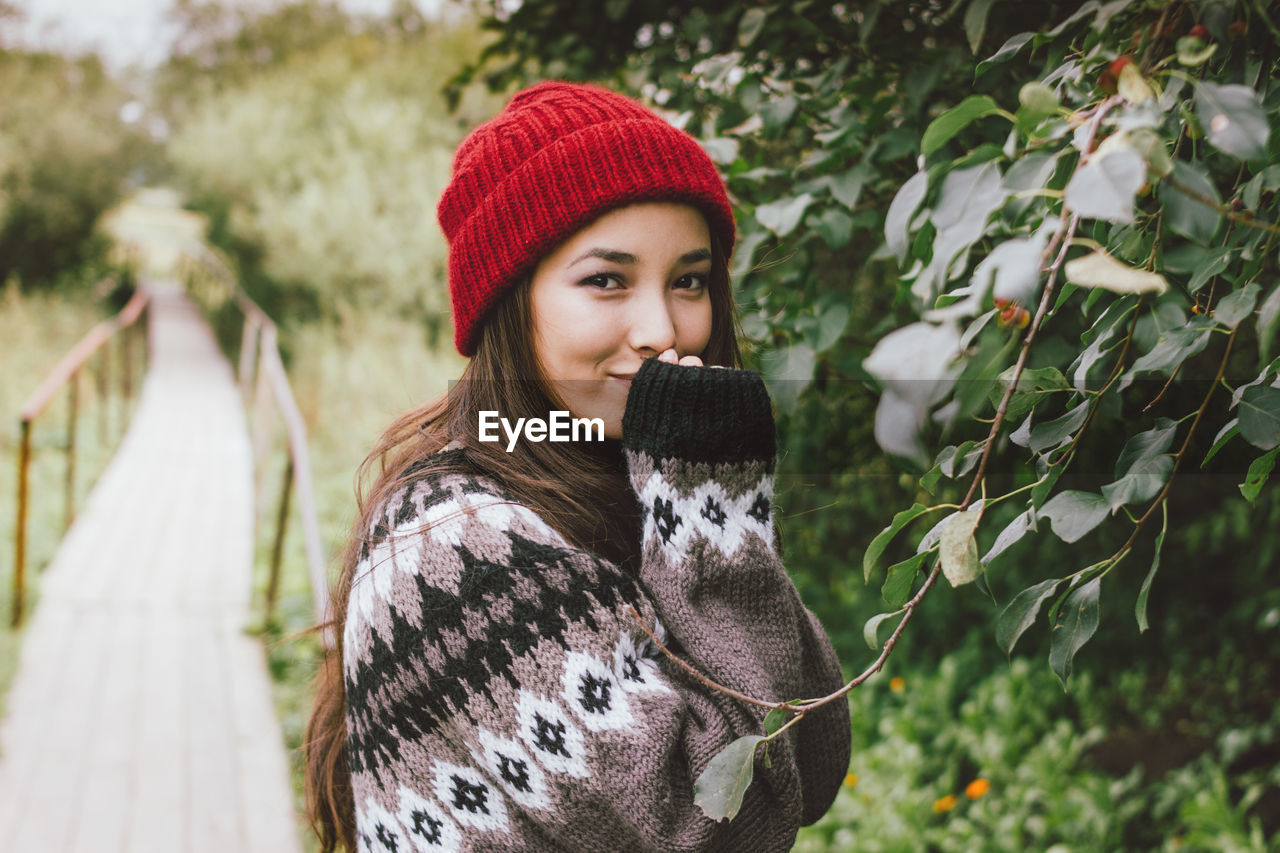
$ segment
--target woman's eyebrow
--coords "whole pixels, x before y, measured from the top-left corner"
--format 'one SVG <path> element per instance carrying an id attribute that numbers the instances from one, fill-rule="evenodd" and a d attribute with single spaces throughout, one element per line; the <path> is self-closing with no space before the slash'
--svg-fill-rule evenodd
<path id="1" fill-rule="evenodd" d="M 612 263 L 623 265 L 633 265 L 638 262 L 636 256 L 629 253 L 601 248 L 592 248 L 571 262 L 568 267 L 574 266 L 583 261 L 592 258 L 602 259 Z"/>
<path id="2" fill-rule="evenodd" d="M 589 250 L 572 261 L 568 266 L 572 267 L 585 260 L 595 258 L 621 265 L 633 265 L 638 262 L 635 255 L 625 252 L 597 247 Z M 681 255 L 678 262 L 682 265 L 688 265 L 711 259 L 711 251 L 707 248 L 700 248 Z"/>
<path id="3" fill-rule="evenodd" d="M 682 255 L 679 260 L 681 264 L 691 264 L 712 259 L 711 253 L 708 248 L 701 248 Z"/>

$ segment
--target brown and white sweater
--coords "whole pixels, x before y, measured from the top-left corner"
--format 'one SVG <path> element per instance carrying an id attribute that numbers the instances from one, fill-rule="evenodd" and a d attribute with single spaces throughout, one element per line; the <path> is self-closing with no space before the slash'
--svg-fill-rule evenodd
<path id="1" fill-rule="evenodd" d="M 743 734 L 760 734 L 764 710 L 708 688 L 656 651 L 629 608 L 710 679 L 758 698 L 784 700 L 822 696 L 839 687 L 842 676 L 829 640 L 813 615 L 804 608 L 776 553 L 771 506 L 775 442 L 769 399 L 759 376 L 748 371 L 676 366 L 649 359 L 634 377 L 622 430 L 631 483 L 644 509 L 642 564 L 636 577 L 569 543 L 529 508 L 514 501 L 490 477 L 432 473 L 430 464 L 386 508 L 356 573 L 344 632 L 348 741 L 360 853 L 462 851 L 786 851 L 800 825 L 814 821 L 830 806 L 846 771 L 851 743 L 847 704 L 839 700 L 812 713 L 771 745 L 768 769 L 758 752 L 756 773 L 737 818 L 717 824 L 693 803 L 694 781 L 717 752 Z"/>

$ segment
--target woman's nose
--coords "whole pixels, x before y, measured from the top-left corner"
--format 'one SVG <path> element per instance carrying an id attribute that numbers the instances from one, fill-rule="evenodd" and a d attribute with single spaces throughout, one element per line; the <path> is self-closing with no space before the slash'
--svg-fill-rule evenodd
<path id="1" fill-rule="evenodd" d="M 676 346 L 676 332 L 674 320 L 666 297 L 665 288 L 638 288 L 630 306 L 631 311 L 629 333 L 629 343 L 636 350 L 655 355 Z"/>

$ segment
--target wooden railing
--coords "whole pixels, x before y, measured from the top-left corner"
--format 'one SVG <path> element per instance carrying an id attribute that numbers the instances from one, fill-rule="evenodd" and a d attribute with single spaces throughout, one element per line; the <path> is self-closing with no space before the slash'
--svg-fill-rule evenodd
<path id="1" fill-rule="evenodd" d="M 133 397 L 134 349 L 128 329 L 145 329 L 145 323 L 139 323 L 149 304 L 149 293 L 140 285 L 123 309 L 115 316 L 97 324 L 62 358 L 23 406 L 20 413 L 15 534 L 15 552 L 11 622 L 15 628 L 21 625 L 24 610 L 27 552 L 27 529 L 29 510 L 29 478 L 32 459 L 32 425 L 48 408 L 60 390 L 69 388 L 65 480 L 65 527 L 69 528 L 75 516 L 77 437 L 80 410 L 80 376 L 92 358 L 101 353 L 102 362 L 97 375 L 101 397 L 106 397 L 111 385 L 111 363 L 109 343 L 117 333 L 121 335 L 122 363 L 120 381 L 125 410 L 121 420 L 127 420 L 127 408 Z M 103 437 L 108 431 L 108 407 L 104 402 L 100 414 Z"/>
<path id="2" fill-rule="evenodd" d="M 237 378 L 249 412 L 255 465 L 262 466 L 268 454 L 268 404 L 273 404 L 284 425 L 286 436 L 286 460 L 275 520 L 265 607 L 267 622 L 272 619 L 279 592 L 281 566 L 292 493 L 296 491 L 305 552 L 308 565 L 314 615 L 318 622 L 328 621 L 328 584 L 309 460 L 306 424 L 297 406 L 279 351 L 276 324 L 243 290 L 236 275 L 217 253 L 201 243 L 188 246 L 185 257 L 208 274 L 221 291 L 219 301 L 235 306 L 242 319 L 237 360 Z M 326 630 L 322 636 L 326 647 L 332 647 L 332 633 Z M 209 294 L 192 293 L 199 300 L 209 304 Z M 188 288 L 198 290 L 192 276 L 188 275 Z"/>

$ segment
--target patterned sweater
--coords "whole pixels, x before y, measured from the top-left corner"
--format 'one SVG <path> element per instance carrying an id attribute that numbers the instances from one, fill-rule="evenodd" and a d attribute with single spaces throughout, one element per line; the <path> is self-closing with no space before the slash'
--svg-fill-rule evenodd
<path id="1" fill-rule="evenodd" d="M 786 851 L 800 826 L 814 821 L 829 807 L 845 774 L 851 745 L 847 703 L 839 700 L 813 712 L 770 746 L 768 768 L 757 750 L 755 778 L 735 819 L 714 823 L 693 802 L 694 781 L 715 754 L 740 735 L 760 733 L 765 710 L 706 687 L 656 650 L 631 612 L 711 680 L 761 699 L 814 698 L 837 689 L 843 679 L 829 639 L 800 601 L 776 554 L 771 505 L 775 442 L 769 399 L 759 376 L 749 371 L 675 366 L 651 359 L 635 374 L 622 429 L 630 481 L 644 511 L 642 553 L 637 577 L 570 543 L 489 477 L 423 472 L 386 505 L 352 587 L 344 636 L 349 756 L 360 853 L 428 851 Z"/>

